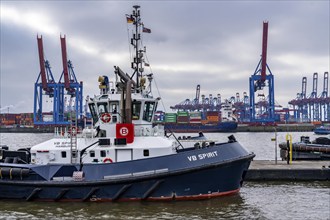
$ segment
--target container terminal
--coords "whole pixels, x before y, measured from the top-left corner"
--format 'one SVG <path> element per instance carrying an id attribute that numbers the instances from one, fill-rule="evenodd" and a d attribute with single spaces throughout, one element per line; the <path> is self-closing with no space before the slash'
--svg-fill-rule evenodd
<path id="1" fill-rule="evenodd" d="M 245 91 L 241 97 L 239 91 L 233 96 L 222 99 L 221 94 L 213 95 L 201 95 L 201 86 L 197 85 L 194 99 L 188 98 L 170 108 L 171 112 L 156 112 L 154 119 L 155 123 L 165 123 L 172 131 L 193 132 L 197 131 L 212 132 L 230 132 L 235 131 L 256 132 L 273 131 L 275 126 L 278 131 L 312 131 L 315 127 L 330 123 L 330 101 L 328 85 L 328 72 L 323 73 L 322 92 L 318 92 L 318 79 L 319 75 L 316 71 L 312 76 L 312 93 L 307 93 L 307 75 L 302 78 L 301 89 L 293 99 L 288 102 L 288 108 L 284 108 L 275 102 L 274 76 L 267 62 L 268 22 L 264 21 L 263 26 L 261 57 L 254 72 L 249 78 L 249 95 Z M 4 112 L 0 112 L 0 124 L 1 132 L 26 132 L 33 131 L 38 132 L 53 131 L 55 127 L 68 127 L 72 121 L 78 121 L 78 126 L 83 127 L 92 123 L 91 115 L 88 111 L 88 106 L 83 104 L 83 82 L 77 80 L 72 61 L 68 59 L 65 36 L 60 36 L 60 42 L 62 54 L 63 71 L 58 81 L 53 76 L 50 65 L 50 61 L 45 60 L 42 36 L 37 36 L 37 42 L 40 68 L 34 87 L 34 100 L 33 113 L 11 113 L 9 108 Z M 104 76 L 99 78 L 100 88 L 104 87 L 110 81 Z M 50 102 L 53 106 L 51 111 L 45 111 L 45 102 Z M 91 98 L 86 96 L 85 103 Z"/>

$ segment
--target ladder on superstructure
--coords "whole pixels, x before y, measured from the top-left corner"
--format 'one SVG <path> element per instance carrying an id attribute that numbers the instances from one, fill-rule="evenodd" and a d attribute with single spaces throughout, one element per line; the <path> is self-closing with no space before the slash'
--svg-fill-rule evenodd
<path id="1" fill-rule="evenodd" d="M 70 119 L 71 117 L 70 130 L 70 137 L 71 149 L 70 147 L 71 155 L 71 164 L 75 164 L 78 163 L 78 157 L 77 140 L 77 131 L 78 133 L 77 121 L 76 112 L 72 111 L 71 110 Z"/>

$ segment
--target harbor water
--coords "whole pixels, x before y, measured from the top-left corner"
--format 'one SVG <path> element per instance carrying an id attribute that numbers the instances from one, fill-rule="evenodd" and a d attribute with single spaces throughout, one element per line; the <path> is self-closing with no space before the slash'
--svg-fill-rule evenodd
<path id="1" fill-rule="evenodd" d="M 330 220 L 330 181 L 286 182 L 276 182 L 245 182 L 240 192 L 235 195 L 200 201 L 147 202 L 109 203 L 71 203 L 42 202 L 0 201 L 0 219 L 325 219 Z M 275 142 L 270 140 L 275 137 L 275 133 L 240 133 L 233 133 L 237 140 L 246 148 L 256 154 L 255 160 L 275 160 Z M 0 145 L 7 145 L 12 149 L 25 148 L 52 138 L 52 134 L 45 134 L 21 133 L 17 134 L 11 133 L 0 133 Z M 289 132 L 292 136 L 293 141 L 298 141 L 301 136 L 310 136 L 311 140 L 318 137 L 311 132 Z M 226 141 L 230 133 L 207 133 L 206 136 L 211 139 L 221 141 Z M 284 142 L 288 133 L 280 131 L 277 135 L 277 143 Z M 279 153 L 279 149 L 277 149 L 278 160 L 280 160 Z M 190 134 L 177 134 L 181 136 Z"/>

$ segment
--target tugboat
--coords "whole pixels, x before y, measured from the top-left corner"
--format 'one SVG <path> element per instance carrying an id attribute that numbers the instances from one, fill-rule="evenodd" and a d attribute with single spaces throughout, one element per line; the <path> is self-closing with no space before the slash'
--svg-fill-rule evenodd
<path id="1" fill-rule="evenodd" d="M 183 147 L 174 135 L 166 135 L 162 126 L 153 126 L 152 119 L 157 108 L 157 104 L 160 99 L 152 96 L 151 89 L 152 74 L 144 75 L 142 65 L 142 58 L 145 51 L 140 49 L 140 34 L 143 27 L 140 17 L 140 6 L 133 6 L 133 13 L 126 18 L 133 26 L 135 30 L 131 42 L 135 49 L 135 58 L 131 66 L 134 71 L 132 75 L 125 74 L 118 66 L 113 67 L 116 79 L 113 89 L 106 76 L 99 77 L 100 87 L 100 94 L 90 98 L 88 103 L 93 119 L 93 126 L 79 131 L 73 122 L 68 130 L 61 131 L 57 130 L 54 138 L 43 143 L 35 145 L 30 149 L 12 151 L 5 147 L 0 150 L 0 199 L 13 199 L 31 201 L 90 201 L 179 200 L 187 200 L 204 199 L 237 193 L 241 187 L 250 163 L 255 155 L 249 152 L 238 143 L 232 135 L 226 143 L 209 143 L 202 145 L 194 145 Z"/>

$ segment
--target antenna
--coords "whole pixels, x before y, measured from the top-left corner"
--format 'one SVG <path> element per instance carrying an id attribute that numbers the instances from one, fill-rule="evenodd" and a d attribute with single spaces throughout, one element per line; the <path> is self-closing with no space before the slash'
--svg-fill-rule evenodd
<path id="1" fill-rule="evenodd" d="M 137 92 L 138 92 L 140 85 L 140 79 L 142 76 L 143 70 L 142 66 L 143 50 L 140 50 L 139 45 L 140 47 L 139 42 L 141 38 L 139 27 L 142 23 L 141 22 L 140 14 L 139 5 L 134 5 L 133 8 L 134 8 L 133 12 L 130 16 L 133 20 L 133 25 L 135 26 L 134 30 L 135 30 L 131 39 L 131 44 L 133 45 L 135 53 L 135 56 L 131 65 L 131 67 L 134 71 L 131 77 L 131 80 L 136 74 L 136 86 L 135 88 Z"/>

